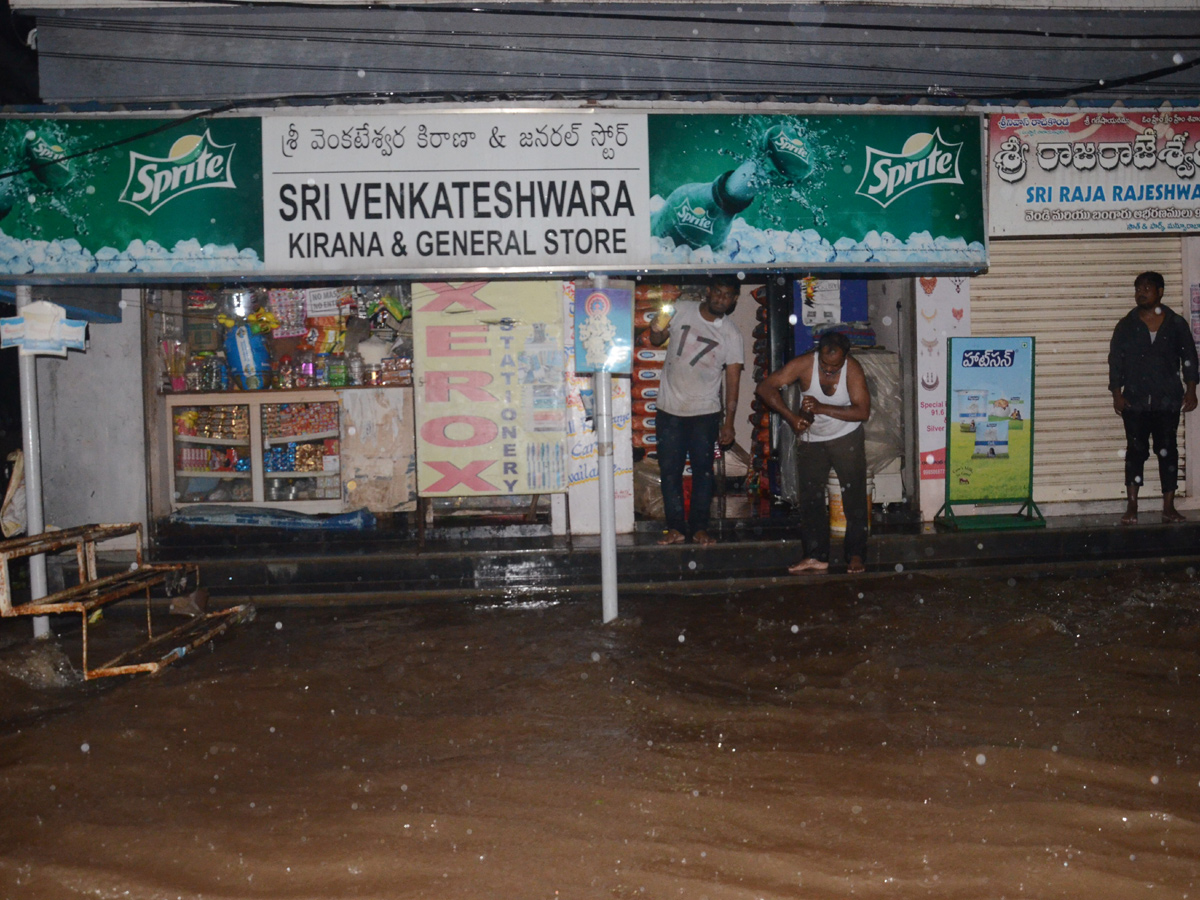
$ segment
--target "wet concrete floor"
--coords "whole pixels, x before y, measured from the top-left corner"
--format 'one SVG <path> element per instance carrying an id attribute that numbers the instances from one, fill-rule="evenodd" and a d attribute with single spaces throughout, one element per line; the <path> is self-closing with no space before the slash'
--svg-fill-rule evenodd
<path id="1" fill-rule="evenodd" d="M 438 898 L 1050 898 L 1200 897 L 1200 579 L 1188 568 L 1123 566 L 1098 576 L 919 573 L 737 584 L 721 592 L 622 594 L 620 620 L 602 626 L 598 595 L 521 597 L 400 606 L 261 607 L 258 618 L 157 677 L 79 684 L 71 671 L 78 635 L 33 644 L 27 620 L 0 624 L 0 898 Z M 114 645 L 136 632 L 137 616 L 112 612 L 97 634 Z"/>

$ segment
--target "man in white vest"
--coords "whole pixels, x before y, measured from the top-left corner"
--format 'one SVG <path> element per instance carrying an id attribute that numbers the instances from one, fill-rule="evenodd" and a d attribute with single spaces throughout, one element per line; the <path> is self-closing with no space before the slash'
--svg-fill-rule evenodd
<path id="1" fill-rule="evenodd" d="M 869 418 L 871 401 L 863 368 L 850 354 L 850 343 L 844 334 L 830 331 L 821 337 L 817 349 L 794 358 L 777 371 L 767 376 L 756 389 L 757 396 L 790 426 L 796 438 L 802 534 L 806 557 L 788 569 L 793 574 L 826 572 L 829 566 L 830 526 L 824 493 L 831 467 L 838 477 L 846 519 L 845 555 L 848 574 L 865 572 L 864 560 L 868 533 L 867 478 L 863 423 Z M 799 410 L 789 410 L 780 392 L 783 387 L 797 381 L 803 393 Z"/>

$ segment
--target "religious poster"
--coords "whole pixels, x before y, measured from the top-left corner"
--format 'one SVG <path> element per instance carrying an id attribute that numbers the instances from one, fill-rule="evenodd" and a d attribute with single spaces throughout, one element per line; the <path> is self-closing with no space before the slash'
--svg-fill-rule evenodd
<path id="1" fill-rule="evenodd" d="M 605 372 L 630 375 L 632 369 L 633 291 L 628 288 L 600 288 L 589 286 L 591 282 L 579 282 L 576 297 L 577 306 L 574 317 L 574 373 Z"/>
<path id="2" fill-rule="evenodd" d="M 449 283 L 421 283 L 413 286 L 414 360 L 417 436 L 418 490 L 421 496 L 515 495 L 561 492 L 567 489 L 565 373 L 561 281 L 476 281 Z"/>
<path id="3" fill-rule="evenodd" d="M 564 282 L 563 294 L 567 357 L 568 464 L 568 495 L 570 530 L 575 535 L 600 533 L 599 492 L 599 441 L 595 426 L 594 377 L 588 374 L 579 374 L 577 323 L 588 314 L 577 315 L 580 305 L 594 293 L 589 282 Z M 634 529 L 632 435 L 630 379 L 623 377 L 611 378 L 613 433 L 613 454 L 616 533 L 631 533 Z"/>

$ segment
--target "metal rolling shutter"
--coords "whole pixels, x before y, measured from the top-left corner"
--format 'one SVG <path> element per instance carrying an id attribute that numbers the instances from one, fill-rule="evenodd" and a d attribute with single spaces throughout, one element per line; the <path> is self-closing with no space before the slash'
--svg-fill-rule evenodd
<path id="1" fill-rule="evenodd" d="M 1166 279 L 1164 302 L 1178 313 L 1188 315 L 1182 284 L 1182 251 L 1179 237 L 1096 238 L 992 240 L 989 273 L 971 280 L 971 325 L 973 335 L 1037 337 L 1035 391 L 1034 498 L 1036 502 L 1107 500 L 1124 498 L 1124 433 L 1107 389 L 1107 353 L 1114 324 L 1133 306 L 1133 281 L 1141 271 L 1156 270 Z M 1161 496 L 1154 457 L 1147 462 L 1144 496 Z M 1180 425 L 1180 497 L 1183 493 L 1184 440 Z"/>

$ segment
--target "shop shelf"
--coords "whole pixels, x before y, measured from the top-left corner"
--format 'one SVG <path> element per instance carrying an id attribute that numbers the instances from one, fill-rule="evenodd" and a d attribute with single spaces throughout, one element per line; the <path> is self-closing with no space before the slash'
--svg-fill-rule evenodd
<path id="1" fill-rule="evenodd" d="M 263 442 L 265 446 L 292 443 L 302 443 L 335 438 L 339 438 L 339 431 L 335 430 L 305 434 L 301 434 L 272 437 L 264 437 Z"/>
<path id="2" fill-rule="evenodd" d="M 186 477 L 190 478 L 201 477 L 229 478 L 238 479 L 247 479 L 251 478 L 253 473 L 248 471 L 224 470 L 201 469 L 185 470 L 176 469 L 175 473 L 177 477 Z"/>
<path id="3" fill-rule="evenodd" d="M 249 437 L 243 438 L 222 438 L 204 437 L 192 435 L 176 434 L 174 439 L 180 443 L 187 443 L 209 445 L 239 447 L 248 447 L 252 445 Z"/>
<path id="4" fill-rule="evenodd" d="M 339 468 L 332 469 L 300 471 L 270 471 L 264 472 L 263 479 L 294 478 L 317 478 L 329 476 L 335 476 L 339 474 Z"/>

